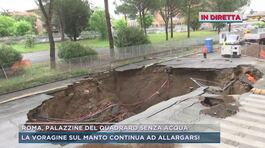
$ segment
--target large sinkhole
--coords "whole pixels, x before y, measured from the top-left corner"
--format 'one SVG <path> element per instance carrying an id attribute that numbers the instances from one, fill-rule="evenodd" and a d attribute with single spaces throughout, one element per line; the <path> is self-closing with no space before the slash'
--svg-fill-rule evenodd
<path id="1" fill-rule="evenodd" d="M 51 121 L 72 122 L 119 122 L 131 116 L 139 113 L 145 110 L 151 106 L 174 97 L 183 95 L 203 86 L 212 86 L 207 90 L 211 93 L 217 93 L 222 95 L 241 94 L 247 92 L 252 88 L 243 81 L 245 75 L 251 73 L 256 81 L 263 75 L 256 69 L 250 66 L 239 66 L 235 68 L 219 69 L 199 69 L 179 68 L 175 69 L 164 66 L 159 66 L 155 65 L 147 68 L 128 70 L 120 72 L 116 71 L 105 73 L 98 73 L 84 80 L 69 86 L 67 89 L 61 90 L 51 94 L 53 98 L 45 101 L 39 106 L 28 113 L 28 118 L 30 122 L 47 122 Z"/>

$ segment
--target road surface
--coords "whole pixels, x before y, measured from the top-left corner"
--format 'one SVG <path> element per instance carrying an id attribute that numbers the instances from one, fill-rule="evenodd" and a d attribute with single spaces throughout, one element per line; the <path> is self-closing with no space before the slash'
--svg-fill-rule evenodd
<path id="1" fill-rule="evenodd" d="M 36 63 L 49 62 L 50 58 L 50 52 L 48 51 L 37 51 L 39 52 L 35 52 L 22 54 L 23 55 L 23 59 L 25 59 L 29 60 L 33 63 Z M 99 53 L 97 54 L 105 54 L 103 55 L 109 54 L 109 49 L 107 48 L 96 48 L 98 49 L 94 49 Z M 56 50 L 56 58 L 58 58 L 57 54 L 58 52 L 58 50 Z"/>

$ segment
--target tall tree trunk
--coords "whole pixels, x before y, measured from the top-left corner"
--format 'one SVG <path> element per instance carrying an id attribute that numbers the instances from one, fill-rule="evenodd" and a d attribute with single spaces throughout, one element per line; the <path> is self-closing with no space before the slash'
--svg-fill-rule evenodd
<path id="1" fill-rule="evenodd" d="M 51 69 L 55 69 L 56 68 L 56 64 L 55 49 L 55 44 L 53 36 L 52 26 L 51 21 L 52 20 L 53 8 L 54 0 L 50 0 L 49 7 L 48 12 L 46 11 L 42 0 L 38 0 L 38 3 L 41 10 L 45 19 L 46 27 L 48 34 L 49 41 L 50 47 L 50 65 Z"/>
<path id="2" fill-rule="evenodd" d="M 128 23 L 128 21 L 127 16 L 128 15 L 124 14 L 124 18 L 127 25 Z"/>
<path id="3" fill-rule="evenodd" d="M 168 35 L 168 25 L 169 27 L 168 22 L 169 21 L 165 22 L 165 28 L 166 38 L 167 42 L 169 38 Z"/>
<path id="4" fill-rule="evenodd" d="M 142 17 L 142 11 L 139 11 L 139 15 L 140 19 L 139 17 L 140 21 L 139 19 L 140 23 L 140 28 L 143 30 Z"/>
<path id="5" fill-rule="evenodd" d="M 143 17 L 142 22 L 143 20 L 143 26 L 145 35 L 147 35 L 146 27 L 145 20 L 145 13 L 143 9 L 142 19 Z"/>
<path id="6" fill-rule="evenodd" d="M 46 23 L 48 35 L 50 46 L 50 67 L 53 69 L 57 68 L 56 67 L 56 61 L 55 48 L 55 44 L 53 36 L 52 26 L 50 22 L 48 21 L 46 21 Z"/>
<path id="7" fill-rule="evenodd" d="M 217 26 L 218 32 L 219 35 L 221 31 L 221 26 L 219 22 Z"/>
<path id="8" fill-rule="evenodd" d="M 108 0 L 104 0 L 105 8 L 105 13 L 107 25 L 108 32 L 108 36 L 109 42 L 110 52 L 111 58 L 114 58 L 115 55 L 113 54 L 115 54 L 114 49 L 114 43 L 113 39 L 111 26 L 110 17 L 109 11 Z"/>
<path id="9" fill-rule="evenodd" d="M 170 22 L 171 34 L 171 38 L 175 37 L 174 36 L 174 31 L 173 24 L 174 26 L 173 21 L 173 17 L 174 16 L 170 15 Z"/>
<path id="10" fill-rule="evenodd" d="M 65 40 L 64 30 L 64 26 L 63 23 L 62 18 L 59 17 L 60 29 L 61 37 L 61 41 L 64 42 Z"/>
<path id="11" fill-rule="evenodd" d="M 229 23 L 229 28 L 228 29 L 230 33 L 231 31 L 231 23 Z"/>
<path id="12" fill-rule="evenodd" d="M 187 26 L 187 30 L 188 32 L 187 37 L 190 38 L 190 19 L 191 15 L 190 17 L 191 13 L 190 15 L 191 11 L 191 4 L 189 4 L 188 7 L 188 15 Z"/>

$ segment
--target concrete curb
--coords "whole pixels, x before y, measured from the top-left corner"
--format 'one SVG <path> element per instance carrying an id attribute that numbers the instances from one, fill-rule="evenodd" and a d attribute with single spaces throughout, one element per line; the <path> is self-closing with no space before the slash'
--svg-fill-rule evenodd
<path id="1" fill-rule="evenodd" d="M 250 92 L 257 95 L 265 95 L 265 89 L 263 89 L 253 88 Z"/>
<path id="2" fill-rule="evenodd" d="M 28 97 L 33 96 L 40 94 L 47 93 L 52 93 L 59 90 L 63 90 L 63 89 L 67 88 L 68 85 L 63 85 L 65 86 L 55 87 L 57 88 L 48 89 L 40 91 L 35 91 L 37 92 L 30 93 L 23 95 L 19 96 L 3 101 L 0 102 L 0 105 L 3 104 L 7 103 L 21 99 Z"/>

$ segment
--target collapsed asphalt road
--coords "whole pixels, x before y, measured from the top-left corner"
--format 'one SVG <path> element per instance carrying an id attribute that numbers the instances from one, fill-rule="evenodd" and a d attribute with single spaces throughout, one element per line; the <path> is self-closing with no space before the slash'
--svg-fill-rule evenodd
<path id="1" fill-rule="evenodd" d="M 174 97 L 184 95 L 200 87 L 210 87 L 211 91 L 206 91 L 209 93 L 225 96 L 230 95 L 239 95 L 250 91 L 251 87 L 246 83 L 241 80 L 248 72 L 253 73 L 253 79 L 257 80 L 263 76 L 261 72 L 252 66 L 246 65 L 233 67 L 233 64 L 229 67 L 221 66 L 217 68 L 202 68 L 177 67 L 172 65 L 173 61 L 157 64 L 145 68 L 139 67 L 135 69 L 129 69 L 123 70 L 119 68 L 112 72 L 97 73 L 87 79 L 74 84 L 63 90 L 61 90 L 51 94 L 53 98 L 44 102 L 38 107 L 32 110 L 28 114 L 28 118 L 30 122 L 50 122 L 54 121 L 75 122 L 79 122 L 83 121 L 90 122 L 119 122 L 124 120 L 147 109 L 148 108 L 162 101 L 165 101 Z M 208 104 L 213 108 L 210 110 L 201 110 L 202 113 L 217 117 L 223 118 L 235 114 L 238 108 L 225 103 L 225 99 L 217 105 Z M 216 112 L 215 114 L 211 114 L 211 112 Z M 179 63 L 185 61 L 178 61 Z"/>
<path id="2" fill-rule="evenodd" d="M 265 132 L 265 128 L 262 121 L 265 121 L 263 114 L 262 107 L 265 102 L 261 100 L 262 97 L 246 94 L 234 98 L 240 102 L 239 112 L 233 116 L 220 121 L 224 126 L 224 130 L 222 127 L 222 144 L 219 146 L 254 146 L 257 144 L 262 145 L 265 138 L 263 132 Z M 192 93 L 170 99 L 152 106 L 146 110 L 123 121 L 123 122 L 134 123 L 170 123 L 193 122 L 200 123 L 219 122 L 220 118 L 216 118 L 203 114 L 198 114 L 200 107 L 204 107 L 198 100 L 197 96 L 205 92 L 200 88 L 194 90 Z M 10 108 L 9 112 L 1 112 L 1 131 L 2 137 L 9 135 L 8 138 L 1 138 L 0 137 L 1 147 L 7 147 L 11 145 L 15 147 L 22 147 L 24 146 L 17 143 L 17 131 L 18 133 L 17 125 L 26 121 L 26 113 L 30 110 L 40 105 L 43 100 L 46 100 L 50 98 L 41 98 L 39 96 L 35 97 L 25 98 L 22 103 L 18 101 L 7 104 L 8 106 L 3 109 L 1 104 L 0 110 Z M 209 55 L 210 59 L 205 62 L 201 63 L 201 55 L 190 58 L 170 60 L 161 64 L 171 65 L 177 68 L 229 68 L 233 68 L 239 65 L 255 65 L 255 67 L 260 64 L 255 58 L 243 57 L 240 59 L 232 59 L 233 62 L 227 61 L 215 55 Z M 118 70 L 128 69 L 128 67 L 135 70 L 135 67 L 144 67 L 147 65 L 152 65 L 155 61 L 155 60 L 138 63 L 122 67 Z M 32 106 L 27 104 L 32 102 L 33 99 L 36 104 Z M 58 147 L 54 145 L 45 145 L 45 147 Z M 187 101 L 179 102 L 180 99 L 185 99 L 189 98 Z M 41 147 L 41 145 L 34 145 L 34 147 Z M 262 109 L 253 108 L 252 106 L 257 107 Z M 260 85 L 264 83 L 256 83 Z M 162 104 L 167 108 L 163 108 Z M 6 131 L 7 127 L 10 131 Z M 246 138 L 242 137 L 243 134 Z M 156 61 L 162 61 L 160 59 Z M 20 112 L 19 114 L 15 112 Z"/>

